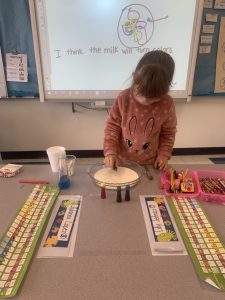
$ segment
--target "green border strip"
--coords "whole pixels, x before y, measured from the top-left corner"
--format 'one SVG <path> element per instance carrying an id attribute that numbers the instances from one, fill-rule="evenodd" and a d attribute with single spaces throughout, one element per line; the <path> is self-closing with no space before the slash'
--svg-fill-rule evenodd
<path id="1" fill-rule="evenodd" d="M 49 192 L 54 193 L 54 195 L 52 195 L 52 198 L 44 215 L 32 242 L 28 254 L 22 267 L 19 273 L 15 283 L 10 294 L 8 295 L 1 294 L 1 288 L 0 291 L 0 298 L 7 298 L 14 297 L 16 294 L 20 286 L 25 275 L 30 262 L 33 254 L 40 235 L 42 231 L 44 225 L 50 211 L 59 193 L 59 188 L 54 186 L 48 185 L 44 185 L 45 188 L 44 193 Z M 6 230 L 2 237 L 1 236 L 0 242 L 0 244 L 6 235 L 9 229 L 12 225 L 13 224 L 15 219 L 18 215 L 21 209 L 22 209 L 30 195 L 33 191 L 35 187 L 36 186 L 34 186 L 31 192 L 28 196 L 27 198 L 18 211 L 13 220 Z"/>
<path id="2" fill-rule="evenodd" d="M 183 225 L 181 221 L 180 217 L 174 204 L 173 197 L 169 197 L 168 199 L 168 203 L 176 221 L 179 229 L 182 236 L 187 249 L 191 257 L 196 270 L 200 278 L 204 281 L 208 279 L 212 280 L 212 282 L 216 285 L 219 290 L 225 291 L 225 279 L 221 273 L 217 273 L 209 272 L 211 273 L 206 273 L 202 270 L 202 266 L 200 265 L 199 260 L 196 255 L 189 238 Z M 208 217 L 204 210 L 199 203 L 199 201 L 195 199 L 198 203 L 207 220 L 211 226 L 220 242 L 223 246 L 225 249 L 224 245 L 215 228 L 212 224 L 208 218 Z M 191 198 L 189 197 L 183 197 L 186 198 Z"/>

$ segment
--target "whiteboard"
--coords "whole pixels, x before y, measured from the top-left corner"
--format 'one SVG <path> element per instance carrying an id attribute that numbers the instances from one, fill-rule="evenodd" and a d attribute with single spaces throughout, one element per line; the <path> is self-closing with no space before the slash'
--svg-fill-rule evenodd
<path id="1" fill-rule="evenodd" d="M 21 99 L 24 97 L 29 98 L 34 98 L 39 97 L 39 93 L 36 69 L 36 64 L 35 59 L 33 42 L 31 25 L 28 0 L 9 0 L 5 1 L 0 1 L 0 43 L 2 56 L 3 66 L 4 69 L 0 69 L 0 78 L 1 90 L 0 94 L 3 98 L 5 95 L 5 80 L 6 84 L 8 100 L 17 97 Z M 28 82 L 7 81 L 7 66 L 6 57 L 7 53 L 27 54 L 28 78 Z"/>
<path id="2" fill-rule="evenodd" d="M 139 60 L 146 52 L 157 49 L 165 51 L 171 55 L 175 61 L 175 74 L 170 94 L 175 98 L 188 98 L 191 94 L 201 19 L 203 0 L 161 0 L 153 1 L 147 0 L 134 2 L 130 0 L 43 0 L 30 0 L 30 7 L 39 84 L 42 101 L 49 100 L 76 101 L 106 99 L 114 99 L 120 90 L 127 88 L 131 82 L 131 76 Z"/>

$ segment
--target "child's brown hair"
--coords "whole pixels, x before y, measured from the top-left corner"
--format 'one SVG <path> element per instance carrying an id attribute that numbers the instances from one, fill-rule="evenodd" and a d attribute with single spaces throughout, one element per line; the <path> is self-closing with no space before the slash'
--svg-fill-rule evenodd
<path id="1" fill-rule="evenodd" d="M 148 98 L 157 98 L 162 96 L 168 93 L 173 77 L 174 73 L 175 65 L 173 58 L 167 53 L 163 51 L 159 50 L 155 50 L 147 53 L 143 56 L 137 65 L 135 71 L 133 75 L 133 81 L 132 86 L 137 86 L 138 90 L 138 94 L 139 94 Z"/>

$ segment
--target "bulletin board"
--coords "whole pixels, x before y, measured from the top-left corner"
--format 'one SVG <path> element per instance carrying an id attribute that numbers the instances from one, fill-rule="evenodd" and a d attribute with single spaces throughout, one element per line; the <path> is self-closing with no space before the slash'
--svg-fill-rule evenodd
<path id="1" fill-rule="evenodd" d="M 8 92 L 8 97 L 39 97 L 38 85 L 34 52 L 32 34 L 29 9 L 28 0 L 0 0 L 0 44 L 5 75 L 6 75 L 6 53 L 12 53 L 25 54 L 27 55 L 28 75 L 28 82 L 6 81 L 7 88 Z"/>
<path id="2" fill-rule="evenodd" d="M 204 0 L 204 7 L 202 17 L 201 29 L 200 33 L 199 46 L 195 71 L 193 87 L 192 96 L 225 96 L 225 89 L 224 87 L 224 91 L 216 92 L 215 93 L 216 70 L 218 67 L 217 60 L 218 44 L 220 36 L 221 24 L 223 17 L 225 17 L 225 0 Z M 223 56 L 225 62 L 225 53 Z"/>

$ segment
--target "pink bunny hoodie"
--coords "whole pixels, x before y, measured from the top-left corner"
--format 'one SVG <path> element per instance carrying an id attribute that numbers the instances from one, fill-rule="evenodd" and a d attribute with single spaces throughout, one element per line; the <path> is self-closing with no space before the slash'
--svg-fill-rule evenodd
<path id="1" fill-rule="evenodd" d="M 133 161 L 140 164 L 153 164 L 157 156 L 162 156 L 168 159 L 172 156 L 171 155 L 175 139 L 177 121 L 176 117 L 175 106 L 172 98 L 168 95 L 161 98 L 160 101 L 147 105 L 139 102 L 137 98 L 135 97 L 132 89 L 126 89 L 119 94 L 110 111 L 105 128 L 104 149 L 104 156 L 116 155 L 118 158 Z"/>

